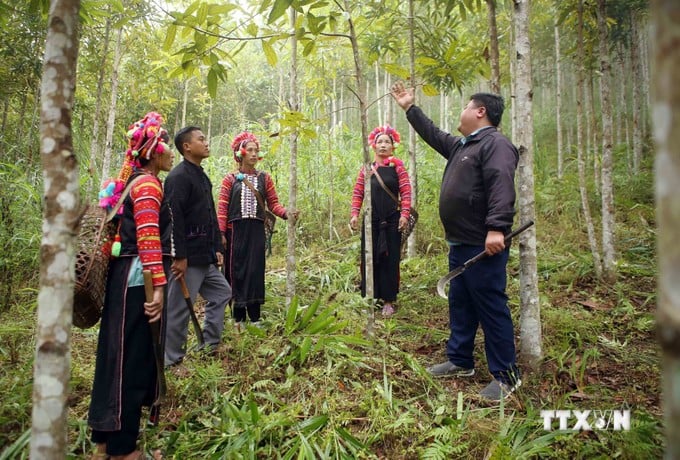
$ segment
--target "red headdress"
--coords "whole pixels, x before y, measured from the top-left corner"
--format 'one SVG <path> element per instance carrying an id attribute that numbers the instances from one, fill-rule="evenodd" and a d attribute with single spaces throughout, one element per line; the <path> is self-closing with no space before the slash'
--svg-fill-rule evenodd
<path id="1" fill-rule="evenodd" d="M 234 152 L 234 157 L 235 161 L 240 162 L 246 153 L 245 147 L 248 142 L 254 142 L 257 146 L 259 150 L 260 145 L 259 141 L 256 136 L 252 133 L 247 131 L 243 131 L 236 136 L 233 140 L 231 144 L 232 151 Z M 258 156 L 261 160 L 262 155 Z"/>
<path id="2" fill-rule="evenodd" d="M 370 147 L 375 147 L 376 141 L 380 135 L 387 134 L 391 139 L 394 147 L 397 147 L 400 142 L 400 134 L 392 127 L 388 123 L 387 125 L 376 127 L 369 135 L 368 140 Z"/>
<path id="3" fill-rule="evenodd" d="M 128 145 L 122 167 L 117 178 L 105 181 L 99 195 L 101 207 L 109 209 L 113 208 L 120 197 L 125 185 L 135 169 L 141 167 L 140 158 L 150 159 L 152 153 L 161 154 L 171 151 L 168 145 L 169 136 L 167 131 L 162 126 L 163 116 L 155 112 L 149 112 L 140 120 L 130 125 L 127 133 Z M 122 206 L 118 213 L 122 213 Z"/>

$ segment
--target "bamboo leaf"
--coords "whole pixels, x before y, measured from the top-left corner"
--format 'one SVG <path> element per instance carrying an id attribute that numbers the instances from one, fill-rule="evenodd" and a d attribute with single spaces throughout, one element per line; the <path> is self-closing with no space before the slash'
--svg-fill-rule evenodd
<path id="1" fill-rule="evenodd" d="M 423 87 L 423 93 L 428 96 L 436 96 L 440 93 L 439 92 L 436 87 L 433 86 L 429 84 L 424 84 Z"/>

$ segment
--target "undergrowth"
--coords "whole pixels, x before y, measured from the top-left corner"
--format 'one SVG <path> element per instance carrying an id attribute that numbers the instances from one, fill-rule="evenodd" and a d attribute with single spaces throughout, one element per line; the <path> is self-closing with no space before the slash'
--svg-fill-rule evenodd
<path id="1" fill-rule="evenodd" d="M 169 392 L 158 427 L 145 426 L 141 441 L 146 449 L 162 448 L 166 458 L 235 459 L 376 459 L 383 459 L 660 458 L 663 450 L 660 393 L 660 358 L 654 335 L 655 282 L 654 217 L 649 195 L 641 192 L 650 182 L 639 180 L 620 192 L 617 212 L 618 282 L 608 287 L 595 280 L 582 225 L 574 225 L 580 211 L 566 197 L 567 184 L 543 186 L 537 197 L 537 234 L 544 359 L 536 369 L 524 369 L 522 389 L 501 405 L 489 406 L 476 396 L 488 382 L 481 330 L 476 345 L 477 375 L 465 380 L 431 378 L 424 368 L 443 359 L 448 330 L 447 302 L 436 295 L 436 280 L 446 272 L 445 244 L 441 240 L 421 237 L 418 257 L 402 261 L 401 289 L 396 316 L 383 320 L 372 304 L 358 295 L 358 236 L 341 233 L 336 241 L 303 245 L 298 256 L 298 296 L 285 306 L 284 231 L 274 235 L 274 253 L 267 261 L 267 301 L 263 308 L 263 327 L 237 331 L 229 321 L 217 357 L 190 350 L 185 362 L 167 372 Z M 0 416 L 0 458 L 26 458 L 29 439 L 35 305 L 24 299 L 2 315 L 0 326 L 0 384 L 4 388 Z M 92 451 L 86 421 L 97 334 L 97 329 L 73 331 L 68 458 L 86 458 Z M 631 409 L 631 430 L 545 430 L 542 410 L 589 410 Z M 516 326 L 519 318 L 518 252 L 512 248 L 508 292 Z M 370 314 L 376 316 L 374 335 L 365 333 Z M 425 217 L 435 212 L 424 209 Z"/>

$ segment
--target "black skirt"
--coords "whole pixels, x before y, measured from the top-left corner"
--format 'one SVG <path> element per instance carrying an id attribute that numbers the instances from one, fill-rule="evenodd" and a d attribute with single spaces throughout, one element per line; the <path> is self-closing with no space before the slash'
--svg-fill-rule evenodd
<path id="1" fill-rule="evenodd" d="M 231 226 L 227 231 L 226 238 L 227 242 L 226 253 L 225 273 L 228 281 L 232 288 L 233 300 L 236 306 L 245 306 L 245 304 L 264 304 L 265 290 L 265 243 L 264 222 L 258 219 L 239 219 L 231 222 Z"/>

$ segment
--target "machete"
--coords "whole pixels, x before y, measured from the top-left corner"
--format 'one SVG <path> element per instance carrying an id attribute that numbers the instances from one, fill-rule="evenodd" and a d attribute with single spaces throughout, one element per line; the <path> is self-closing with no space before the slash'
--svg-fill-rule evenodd
<path id="1" fill-rule="evenodd" d="M 180 284 L 183 295 L 187 308 L 189 309 L 191 321 L 197 337 L 199 344 L 199 348 L 203 347 L 205 343 L 204 337 L 198 320 L 195 312 L 193 306 L 187 286 L 184 277 L 177 279 Z"/>
<path id="2" fill-rule="evenodd" d="M 445 289 L 447 284 L 454 278 L 458 276 L 465 271 L 469 267 L 487 256 L 487 252 L 483 251 L 467 261 L 464 264 L 457 267 L 441 278 L 437 283 L 437 293 L 443 298 L 447 299 L 448 297 Z M 535 223 L 532 221 L 528 221 L 505 237 L 505 244 L 507 245 L 511 239 L 524 231 Z"/>
<path id="3" fill-rule="evenodd" d="M 153 407 L 158 407 L 165 397 L 167 389 L 167 386 L 164 371 L 164 353 L 162 347 L 160 332 L 160 328 L 161 320 L 159 320 L 149 323 L 151 334 L 153 349 L 157 371 L 157 377 L 159 389 L 157 400 L 153 403 Z M 143 271 L 146 302 L 153 302 L 153 294 L 154 288 L 152 282 L 152 273 L 149 269 Z"/>

